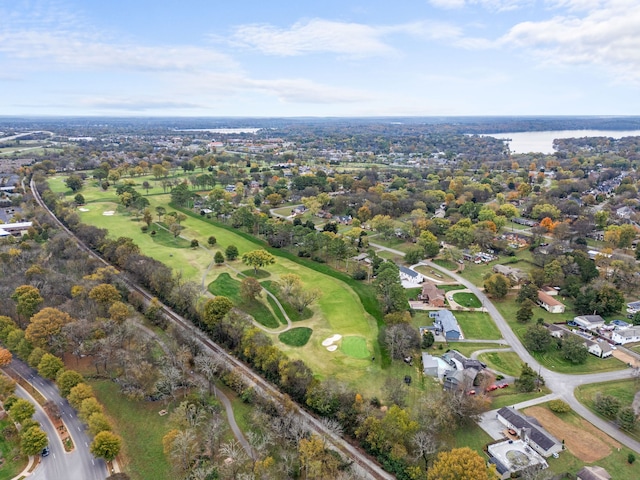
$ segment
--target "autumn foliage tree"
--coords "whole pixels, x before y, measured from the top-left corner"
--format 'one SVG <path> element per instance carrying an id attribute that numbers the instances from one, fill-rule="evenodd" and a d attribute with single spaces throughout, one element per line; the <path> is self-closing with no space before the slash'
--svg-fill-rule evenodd
<path id="1" fill-rule="evenodd" d="M 427 475 L 427 480 L 490 480 L 489 471 L 483 458 L 476 452 L 467 447 L 463 447 L 440 453 Z"/>
<path id="2" fill-rule="evenodd" d="M 60 333 L 63 326 L 74 321 L 70 315 L 55 308 L 48 307 L 43 309 L 32 317 L 30 323 L 25 332 L 25 338 L 36 347 L 45 348 L 51 347 L 55 342 L 56 338 Z"/>
<path id="3" fill-rule="evenodd" d="M 97 457 L 103 458 L 108 461 L 112 461 L 118 454 L 122 445 L 122 439 L 117 435 L 109 431 L 102 431 L 95 436 L 93 442 L 91 443 L 90 450 L 93 455 Z"/>
<path id="4" fill-rule="evenodd" d="M 16 312 L 25 320 L 27 320 L 33 316 L 38 309 L 40 305 L 44 300 L 37 288 L 30 285 L 23 285 L 18 287 L 17 287 L 11 297 L 16 303 Z"/>
<path id="5" fill-rule="evenodd" d="M 8 365 L 12 360 L 12 355 L 10 351 L 4 348 L 0 348 L 0 367 L 2 367 Z"/>
<path id="6" fill-rule="evenodd" d="M 254 268 L 254 272 L 257 274 L 258 269 L 275 263 L 275 257 L 270 253 L 263 249 L 260 249 L 252 251 L 243 254 L 242 259 L 243 263 Z"/>

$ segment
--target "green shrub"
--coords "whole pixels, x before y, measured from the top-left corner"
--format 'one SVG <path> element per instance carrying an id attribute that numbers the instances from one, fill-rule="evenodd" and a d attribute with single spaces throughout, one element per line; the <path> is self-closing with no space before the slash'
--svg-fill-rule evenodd
<path id="1" fill-rule="evenodd" d="M 549 406 L 550 410 L 556 413 L 565 413 L 570 412 L 571 408 L 568 403 L 558 399 L 559 400 L 553 400 L 549 402 Z"/>

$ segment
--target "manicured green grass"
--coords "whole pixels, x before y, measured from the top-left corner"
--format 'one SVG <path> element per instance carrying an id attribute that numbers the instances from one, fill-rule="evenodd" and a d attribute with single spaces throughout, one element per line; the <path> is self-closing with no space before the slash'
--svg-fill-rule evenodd
<path id="1" fill-rule="evenodd" d="M 275 295 L 278 300 L 284 309 L 287 315 L 292 322 L 295 322 L 307 320 L 313 317 L 314 313 L 308 306 L 301 313 L 295 308 L 280 295 L 277 288 L 274 288 L 272 281 L 265 281 L 260 284 L 270 292 Z M 269 296 L 270 302 L 274 301 Z M 277 306 L 273 308 L 276 310 Z"/>
<path id="2" fill-rule="evenodd" d="M 446 292 L 447 292 L 464 289 L 466 288 L 465 286 L 461 285 L 457 284 L 459 285 L 438 285 L 438 287 Z"/>
<path id="3" fill-rule="evenodd" d="M 365 358 L 369 358 L 370 354 L 369 350 L 367 348 L 367 343 L 365 338 L 358 336 L 348 336 L 343 338 L 341 342 L 340 349 L 347 355 L 351 357 L 361 359 Z"/>
<path id="4" fill-rule="evenodd" d="M 419 287 L 417 288 L 413 288 L 405 289 L 405 293 L 407 298 L 407 300 L 417 300 L 418 295 L 421 293 L 422 289 L 423 288 Z"/>
<path id="5" fill-rule="evenodd" d="M 482 304 L 475 294 L 467 292 L 462 292 L 458 293 L 453 293 L 453 300 L 460 305 L 464 307 L 473 308 L 478 308 L 482 307 Z"/>
<path id="6" fill-rule="evenodd" d="M 453 444 L 450 448 L 455 448 L 468 447 L 477 452 L 484 458 L 484 454 L 483 449 L 492 439 L 489 435 L 476 424 L 471 424 L 465 427 L 457 429 L 453 432 L 452 442 Z"/>
<path id="7" fill-rule="evenodd" d="M 15 438 L 11 441 L 3 435 L 0 435 L 0 457 L 4 462 L 0 468 L 0 480 L 8 480 L 17 476 L 27 465 L 27 456 L 20 454 L 19 447 L 19 435 L 16 431 Z M 11 425 L 11 421 L 7 418 L 0 421 L 0 433 L 7 427 Z"/>
<path id="8" fill-rule="evenodd" d="M 267 295 L 266 297 L 269 304 L 271 308 L 275 315 L 282 325 L 287 325 L 287 322 L 281 310 L 272 297 Z"/>
<path id="9" fill-rule="evenodd" d="M 459 265 L 455 263 L 448 260 L 442 259 L 434 259 L 433 262 L 434 263 L 442 267 L 452 271 L 456 271 L 457 270 Z"/>
<path id="10" fill-rule="evenodd" d="M 512 384 L 510 386 L 503 389 L 498 389 L 488 395 L 492 400 L 491 405 L 491 409 L 498 409 L 507 406 L 511 406 L 521 402 L 530 400 L 544 396 L 550 393 L 550 391 L 543 387 L 540 392 L 519 393 Z"/>
<path id="11" fill-rule="evenodd" d="M 460 311 L 454 311 L 452 312 L 458 321 L 465 338 L 470 339 L 495 340 L 503 338 L 495 323 L 491 318 L 489 314 L 482 312 Z"/>
<path id="12" fill-rule="evenodd" d="M 505 345 L 494 343 L 473 343 L 455 342 L 451 342 L 445 345 L 443 350 L 433 349 L 434 355 L 440 355 L 448 349 L 454 349 L 458 351 L 464 355 L 470 357 L 472 353 L 481 350 L 488 349 L 505 348 Z"/>
<path id="13" fill-rule="evenodd" d="M 261 300 L 257 299 L 247 301 L 240 293 L 241 282 L 232 278 L 229 274 L 225 272 L 219 275 L 217 279 L 210 283 L 208 289 L 212 294 L 224 296 L 233 301 L 234 305 L 254 317 L 257 322 L 269 328 L 278 328 L 279 323 L 265 304 Z"/>
<path id="14" fill-rule="evenodd" d="M 311 336 L 313 331 L 311 328 L 303 327 L 297 327 L 289 330 L 280 334 L 278 338 L 284 343 L 290 346 L 296 347 L 300 347 L 306 345 L 309 340 Z"/>
<path id="15" fill-rule="evenodd" d="M 166 228 L 165 226 L 154 222 L 149 228 L 147 235 L 149 235 L 153 242 L 159 245 L 172 248 L 190 248 L 190 242 L 180 236 L 176 237 L 170 232 L 164 228 Z M 155 231 L 155 234 L 151 234 L 151 231 Z"/>
<path id="16" fill-rule="evenodd" d="M 490 368 L 500 372 L 506 375 L 517 377 L 520 376 L 522 361 L 515 352 L 491 352 L 481 354 L 478 359 L 487 364 Z"/>
<path id="17" fill-rule="evenodd" d="M 98 399 L 105 408 L 115 427 L 115 431 L 123 437 L 123 444 L 126 462 L 123 467 L 133 480 L 142 480 L 153 479 L 158 480 L 172 480 L 171 468 L 163 453 L 162 438 L 170 429 L 167 424 L 168 416 L 161 416 L 157 413 L 167 406 L 162 403 L 130 400 L 120 393 L 117 384 L 104 380 L 89 382 L 93 388 Z"/>
<path id="18" fill-rule="evenodd" d="M 261 280 L 259 279 L 269 278 L 271 275 L 271 273 L 265 270 L 258 269 L 256 272 L 254 269 L 249 269 L 241 272 L 243 275 L 255 278 Z"/>

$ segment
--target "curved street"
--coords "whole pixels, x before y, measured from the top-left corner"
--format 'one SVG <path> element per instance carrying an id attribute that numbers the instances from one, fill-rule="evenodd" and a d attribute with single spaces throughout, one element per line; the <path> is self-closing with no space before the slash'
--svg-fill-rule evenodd
<path id="1" fill-rule="evenodd" d="M 19 385 L 16 392 L 21 396 L 26 396 L 36 407 L 35 420 L 40 422 L 49 439 L 50 455 L 42 459 L 39 465 L 29 477 L 30 479 L 43 480 L 67 480 L 71 479 L 94 480 L 103 480 L 108 476 L 107 467 L 104 461 L 96 458 L 90 453 L 89 446 L 91 441 L 84 429 L 84 425 L 77 416 L 75 410 L 60 395 L 57 388 L 51 381 L 43 379 L 36 372 L 23 362 L 14 358 L 10 367 L 24 378 L 31 384 L 49 401 L 53 401 L 59 406 L 62 419 L 67 427 L 75 447 L 72 452 L 66 453 L 61 440 L 53 425 L 41 406 L 26 393 Z"/>
<path id="2" fill-rule="evenodd" d="M 546 386 L 552 391 L 554 395 L 568 403 L 574 411 L 598 428 L 613 438 L 636 452 L 640 453 L 640 443 L 619 430 L 615 424 L 599 417 L 583 405 L 575 398 L 574 391 L 576 387 L 585 384 L 598 383 L 607 381 L 633 378 L 633 371 L 629 368 L 618 371 L 576 375 L 565 374 L 552 371 L 540 365 L 526 349 L 512 330 L 502 315 L 484 292 L 475 285 L 458 274 L 453 272 L 430 261 L 422 261 L 421 264 L 445 273 L 467 288 L 478 297 L 496 324 L 503 337 L 519 357 L 533 369 L 541 374 L 545 381 Z M 400 256 L 404 256 L 404 252 L 377 244 L 369 243 L 372 247 L 390 252 Z M 538 401 L 545 402 L 544 397 Z"/>

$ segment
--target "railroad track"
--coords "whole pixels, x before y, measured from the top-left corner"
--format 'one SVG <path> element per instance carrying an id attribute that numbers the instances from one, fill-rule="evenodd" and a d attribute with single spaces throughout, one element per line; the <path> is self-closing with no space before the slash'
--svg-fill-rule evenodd
<path id="1" fill-rule="evenodd" d="M 162 312 L 173 324 L 191 333 L 199 342 L 204 349 L 218 355 L 241 374 L 246 383 L 258 390 L 265 396 L 280 404 L 284 403 L 284 396 L 278 389 L 255 372 L 247 365 L 239 360 L 209 338 L 199 329 L 167 306 L 161 303 Z M 295 412 L 304 422 L 306 427 L 312 432 L 325 438 L 335 450 L 346 456 L 353 462 L 352 467 L 365 478 L 379 480 L 392 480 L 396 478 L 381 468 L 374 459 L 366 454 L 343 438 L 327 428 L 320 419 L 295 404 Z M 61 229 L 65 231 L 81 250 L 87 253 L 106 266 L 113 266 L 85 244 L 55 216 L 44 202 L 36 188 L 33 177 L 30 182 L 31 192 L 38 205 L 46 211 Z M 148 303 L 154 297 L 148 291 L 127 278 L 123 278 L 130 290 L 135 291 L 144 297 Z M 22 183 L 24 190 L 24 177 Z"/>

